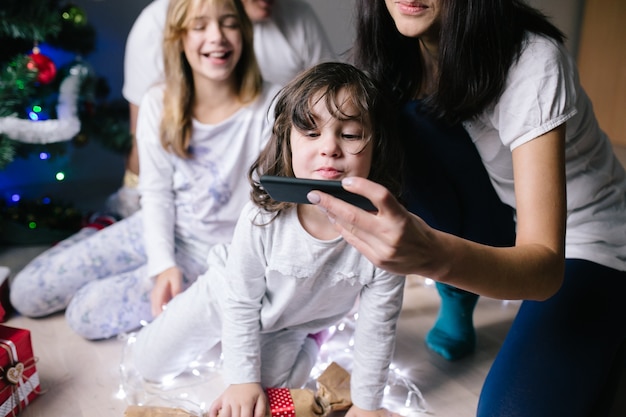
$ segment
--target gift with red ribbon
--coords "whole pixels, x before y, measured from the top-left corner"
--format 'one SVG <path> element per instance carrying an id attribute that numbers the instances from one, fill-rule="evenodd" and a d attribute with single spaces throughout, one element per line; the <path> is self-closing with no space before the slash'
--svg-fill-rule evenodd
<path id="1" fill-rule="evenodd" d="M 327 417 L 331 412 L 347 410 L 352 404 L 350 394 L 350 374 L 343 368 L 333 361 L 317 380 L 317 392 L 310 389 L 266 388 L 269 405 L 269 409 L 265 417 Z M 132 405 L 127 407 L 124 417 L 194 417 L 199 415 L 180 408 L 172 408 L 156 406 L 142 406 Z"/>
<path id="2" fill-rule="evenodd" d="M 269 412 L 265 417 L 327 417 L 331 412 L 347 410 L 352 405 L 350 393 L 350 374 L 343 368 L 333 361 L 317 380 L 317 392 L 309 389 L 269 388 L 265 390 L 268 397 L 269 407 Z"/>
<path id="3" fill-rule="evenodd" d="M 0 266 L 0 322 L 3 322 L 7 320 L 12 312 L 13 309 L 10 303 L 9 296 L 9 279 L 10 269 L 4 266 Z"/>
<path id="4" fill-rule="evenodd" d="M 39 377 L 35 365 L 36 360 L 34 356 L 31 342 L 30 331 L 26 330 L 0 325 L 0 417 L 17 416 L 41 391 Z"/>

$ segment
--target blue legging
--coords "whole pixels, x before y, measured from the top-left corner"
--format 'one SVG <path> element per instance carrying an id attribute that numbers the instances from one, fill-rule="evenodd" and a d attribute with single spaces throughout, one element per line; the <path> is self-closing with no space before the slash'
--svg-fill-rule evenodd
<path id="1" fill-rule="evenodd" d="M 626 309 L 622 300 L 626 294 L 626 273 L 581 260 L 567 260 L 565 282 L 558 294 L 544 302 L 524 301 L 485 382 L 480 398 L 478 416 L 527 416 L 606 416 L 598 398 L 608 392 L 605 386 L 618 348 L 626 339 Z M 512 209 L 501 202 L 495 192 L 475 147 L 461 126 L 447 126 L 432 120 L 421 112 L 419 102 L 411 102 L 404 109 L 401 131 L 406 143 L 409 158 L 405 199 L 408 208 L 433 227 L 477 242 L 497 246 L 512 246 L 515 239 Z M 458 296 L 477 297 L 473 294 L 439 283 L 441 297 L 456 292 Z"/>
<path id="2" fill-rule="evenodd" d="M 483 386 L 478 407 L 478 417 L 526 417 L 561 416 L 574 417 L 603 416 L 608 415 L 607 407 L 616 393 L 611 391 L 610 372 L 616 364 L 617 350 L 626 342 L 626 305 L 623 300 L 626 293 L 626 271 L 619 271 L 584 260 L 567 259 L 564 284 L 556 295 L 544 302 L 524 301 L 494 362 Z"/>

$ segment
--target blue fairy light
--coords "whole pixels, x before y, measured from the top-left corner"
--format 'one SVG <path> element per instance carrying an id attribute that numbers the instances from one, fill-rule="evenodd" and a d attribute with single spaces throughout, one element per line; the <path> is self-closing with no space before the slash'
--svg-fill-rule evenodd
<path id="1" fill-rule="evenodd" d="M 42 120 L 46 120 L 50 117 L 49 116 L 44 110 L 42 106 L 36 104 L 31 107 L 28 111 L 28 116 L 30 120 L 35 121 Z"/>

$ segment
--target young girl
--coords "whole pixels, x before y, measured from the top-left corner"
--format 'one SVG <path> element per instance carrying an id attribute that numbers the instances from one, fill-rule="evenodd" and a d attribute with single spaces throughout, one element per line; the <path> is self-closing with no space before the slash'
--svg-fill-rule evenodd
<path id="1" fill-rule="evenodd" d="M 142 101 L 137 131 L 143 170 L 140 184 L 143 210 L 85 239 L 71 238 L 36 258 L 16 277 L 11 290 L 11 302 L 24 315 L 39 317 L 65 309 L 68 324 L 83 337 L 91 339 L 105 338 L 139 327 L 141 321 L 150 321 L 172 297 L 186 288 L 206 269 L 206 256 L 211 245 L 230 241 L 239 213 L 248 199 L 247 167 L 257 158 L 270 135 L 268 108 L 278 89 L 263 84 L 255 59 L 252 41 L 252 27 L 240 0 L 172 0 L 169 7 L 164 41 L 166 84 L 151 88 Z"/>
<path id="2" fill-rule="evenodd" d="M 380 407 L 394 346 L 396 321 L 402 305 L 404 277 L 378 269 L 339 236 L 325 215 L 313 206 L 274 201 L 259 184 L 258 177 L 265 174 L 314 179 L 339 180 L 347 176 L 365 177 L 398 191 L 401 159 L 395 135 L 389 130 L 391 117 L 379 91 L 367 76 L 348 64 L 325 63 L 306 71 L 285 87 L 276 101 L 274 130 L 269 143 L 249 172 L 253 188 L 252 200 L 243 211 L 230 246 L 215 245 L 209 256 L 209 268 L 190 289 L 176 297 L 156 320 L 139 332 L 136 344 L 137 369 L 148 380 L 157 380 L 180 373 L 198 355 L 216 345 L 221 339 L 227 389 L 211 406 L 210 415 L 250 417 L 264 415 L 267 403 L 263 388 L 280 386 L 299 387 L 305 383 L 314 361 L 303 367 L 303 353 L 314 341 L 307 336 L 333 325 L 348 313 L 359 298 L 352 383 L 353 416 L 387 412 Z"/>
<path id="3" fill-rule="evenodd" d="M 301 0 L 242 0 L 246 12 L 253 24 L 255 55 L 264 79 L 275 84 L 284 85 L 301 71 L 321 62 L 336 60 L 336 56 L 320 21 L 312 7 L 307 1 Z M 162 37 L 169 0 L 155 0 L 150 2 L 135 21 L 127 39 L 124 60 L 124 82 L 122 94 L 129 101 L 131 134 L 135 132 L 138 107 L 142 97 L 151 85 L 164 78 L 162 58 L 163 54 L 162 47 L 155 39 Z M 136 144 L 133 140 L 132 148 L 126 159 L 127 169 L 124 178 L 124 186 L 107 200 L 107 208 L 123 217 L 127 217 L 139 208 L 138 194 L 134 184 L 139 173 L 139 164 Z"/>

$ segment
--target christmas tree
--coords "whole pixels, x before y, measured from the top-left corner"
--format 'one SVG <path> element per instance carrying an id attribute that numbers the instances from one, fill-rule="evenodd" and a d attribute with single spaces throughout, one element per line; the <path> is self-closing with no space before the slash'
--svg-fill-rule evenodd
<path id="1" fill-rule="evenodd" d="M 0 173 L 17 158 L 28 158 L 35 155 L 44 160 L 62 157 L 69 147 L 80 147 L 92 139 L 99 141 L 107 148 L 122 153 L 130 149 L 131 140 L 128 127 L 127 104 L 107 101 L 109 90 L 106 80 L 98 76 L 88 62 L 87 57 L 95 48 L 96 34 L 84 11 L 73 3 L 62 3 L 58 0 L 3 0 L 0 4 Z M 52 236 L 61 238 L 79 228 L 83 215 L 68 204 L 55 201 L 54 196 L 44 195 L 27 201 L 17 192 L 0 201 L 1 224 L 0 231 L 3 238 L 16 234 L 7 232 L 7 228 L 24 226 L 28 230 L 46 229 L 56 231 Z M 53 58 L 57 55 L 70 56 L 69 62 L 60 64 Z"/>

